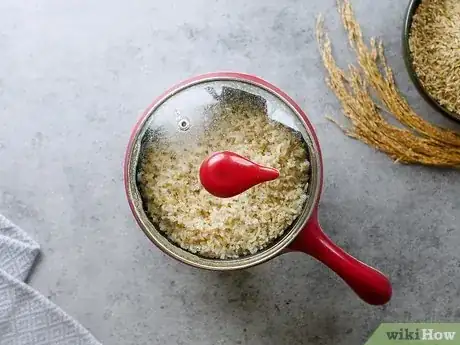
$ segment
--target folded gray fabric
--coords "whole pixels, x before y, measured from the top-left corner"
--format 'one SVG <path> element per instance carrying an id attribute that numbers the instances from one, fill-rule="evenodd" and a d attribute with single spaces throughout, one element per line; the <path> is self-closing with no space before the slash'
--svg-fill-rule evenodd
<path id="1" fill-rule="evenodd" d="M 88 331 L 46 298 L 38 293 L 25 283 L 32 269 L 39 252 L 39 246 L 24 232 L 0 214 L 0 345 L 101 345 Z"/>

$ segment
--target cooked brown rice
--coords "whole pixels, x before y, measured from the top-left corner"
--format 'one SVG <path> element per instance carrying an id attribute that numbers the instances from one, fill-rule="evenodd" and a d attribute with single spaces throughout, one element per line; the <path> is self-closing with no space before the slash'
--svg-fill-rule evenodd
<path id="1" fill-rule="evenodd" d="M 409 42 L 414 68 L 416 73 L 427 92 L 443 106 L 453 113 L 460 114 L 460 0 L 422 0 L 413 18 Z"/>
<path id="2" fill-rule="evenodd" d="M 225 259 L 256 253 L 281 235 L 290 226 L 300 213 L 306 200 L 310 165 L 304 143 L 300 136 L 290 129 L 272 120 L 260 109 L 240 106 L 234 107 L 227 106 L 220 108 L 219 113 L 210 130 L 199 137 L 195 145 L 185 145 L 179 149 L 156 142 L 147 147 L 140 164 L 139 183 L 145 207 L 150 218 L 172 241 L 188 251 L 207 257 Z M 212 196 L 201 186 L 198 173 L 201 163 L 211 152 L 229 150 L 242 155 L 260 164 L 279 169 L 280 178 L 257 186 L 233 198 L 223 199 Z"/>

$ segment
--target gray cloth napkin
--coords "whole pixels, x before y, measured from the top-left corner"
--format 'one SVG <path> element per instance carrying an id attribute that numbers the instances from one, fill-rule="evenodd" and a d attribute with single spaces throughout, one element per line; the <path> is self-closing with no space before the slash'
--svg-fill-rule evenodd
<path id="1" fill-rule="evenodd" d="M 101 345 L 98 341 L 84 328 L 72 318 L 66 314 L 58 307 L 25 283 L 32 269 L 39 252 L 39 245 L 35 242 L 22 230 L 0 215 L 0 345 Z"/>

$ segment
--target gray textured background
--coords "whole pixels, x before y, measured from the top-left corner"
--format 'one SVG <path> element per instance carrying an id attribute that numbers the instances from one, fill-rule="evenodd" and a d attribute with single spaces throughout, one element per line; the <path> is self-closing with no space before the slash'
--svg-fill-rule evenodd
<path id="1" fill-rule="evenodd" d="M 44 255 L 31 284 L 78 319 L 106 344 L 323 344 L 346 345 L 362 343 L 381 321 L 460 321 L 459 296 L 460 218 L 458 172 L 396 165 L 379 153 L 342 135 L 338 129 L 324 118 L 325 113 L 340 116 L 336 100 L 323 83 L 324 75 L 314 38 L 315 15 L 322 11 L 333 34 L 336 53 L 345 64 L 349 55 L 333 0 L 182 1 L 2 0 L 0 4 L 0 211 L 20 225 L 41 243 Z M 258 267 L 242 272 L 220 274 L 195 270 L 173 261 L 154 248 L 136 227 L 126 203 L 122 183 L 122 158 L 131 127 L 152 98 L 177 81 L 198 73 L 223 69 L 254 73 L 285 89 L 308 113 L 316 127 L 324 152 L 326 181 L 320 213 L 321 222 L 333 239 L 352 253 L 389 274 L 394 284 L 394 298 L 386 308 L 369 307 L 358 300 L 333 274 L 309 257 L 291 253 Z M 417 110 L 433 120 L 448 124 L 422 101 L 408 80 L 400 53 L 400 35 L 406 1 L 352 1 L 365 33 L 383 37 L 399 84 Z"/>

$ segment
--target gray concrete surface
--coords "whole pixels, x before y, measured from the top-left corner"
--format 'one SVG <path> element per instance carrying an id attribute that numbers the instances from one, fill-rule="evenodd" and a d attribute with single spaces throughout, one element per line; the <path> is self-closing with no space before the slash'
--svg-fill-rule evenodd
<path id="1" fill-rule="evenodd" d="M 381 321 L 459 321 L 460 187 L 458 172 L 395 165 L 380 153 L 347 138 L 323 117 L 327 114 L 340 116 L 338 104 L 323 82 L 324 75 L 314 38 L 315 15 L 324 12 L 335 43 L 335 51 L 345 64 L 349 55 L 333 0 L 180 1 L 2 0 L 0 4 L 0 212 L 18 223 L 42 244 L 43 256 L 31 284 L 80 321 L 105 344 L 261 344 L 328 344 L 339 345 L 362 344 Z M 324 151 L 326 179 L 320 214 L 321 222 L 332 238 L 355 255 L 389 274 L 394 284 L 394 298 L 389 305 L 381 309 L 364 305 L 328 270 L 307 256 L 292 253 L 247 271 L 221 274 L 196 270 L 177 263 L 152 246 L 136 226 L 125 201 L 122 180 L 122 160 L 130 129 L 143 109 L 159 93 L 176 81 L 203 72 L 225 69 L 254 73 L 282 87 L 307 111 L 317 129 Z M 450 124 L 423 102 L 408 80 L 400 53 L 400 34 L 406 1 L 352 1 L 366 35 L 379 35 L 386 43 L 390 63 L 394 67 L 399 84 L 415 108 L 434 121 Z"/>

